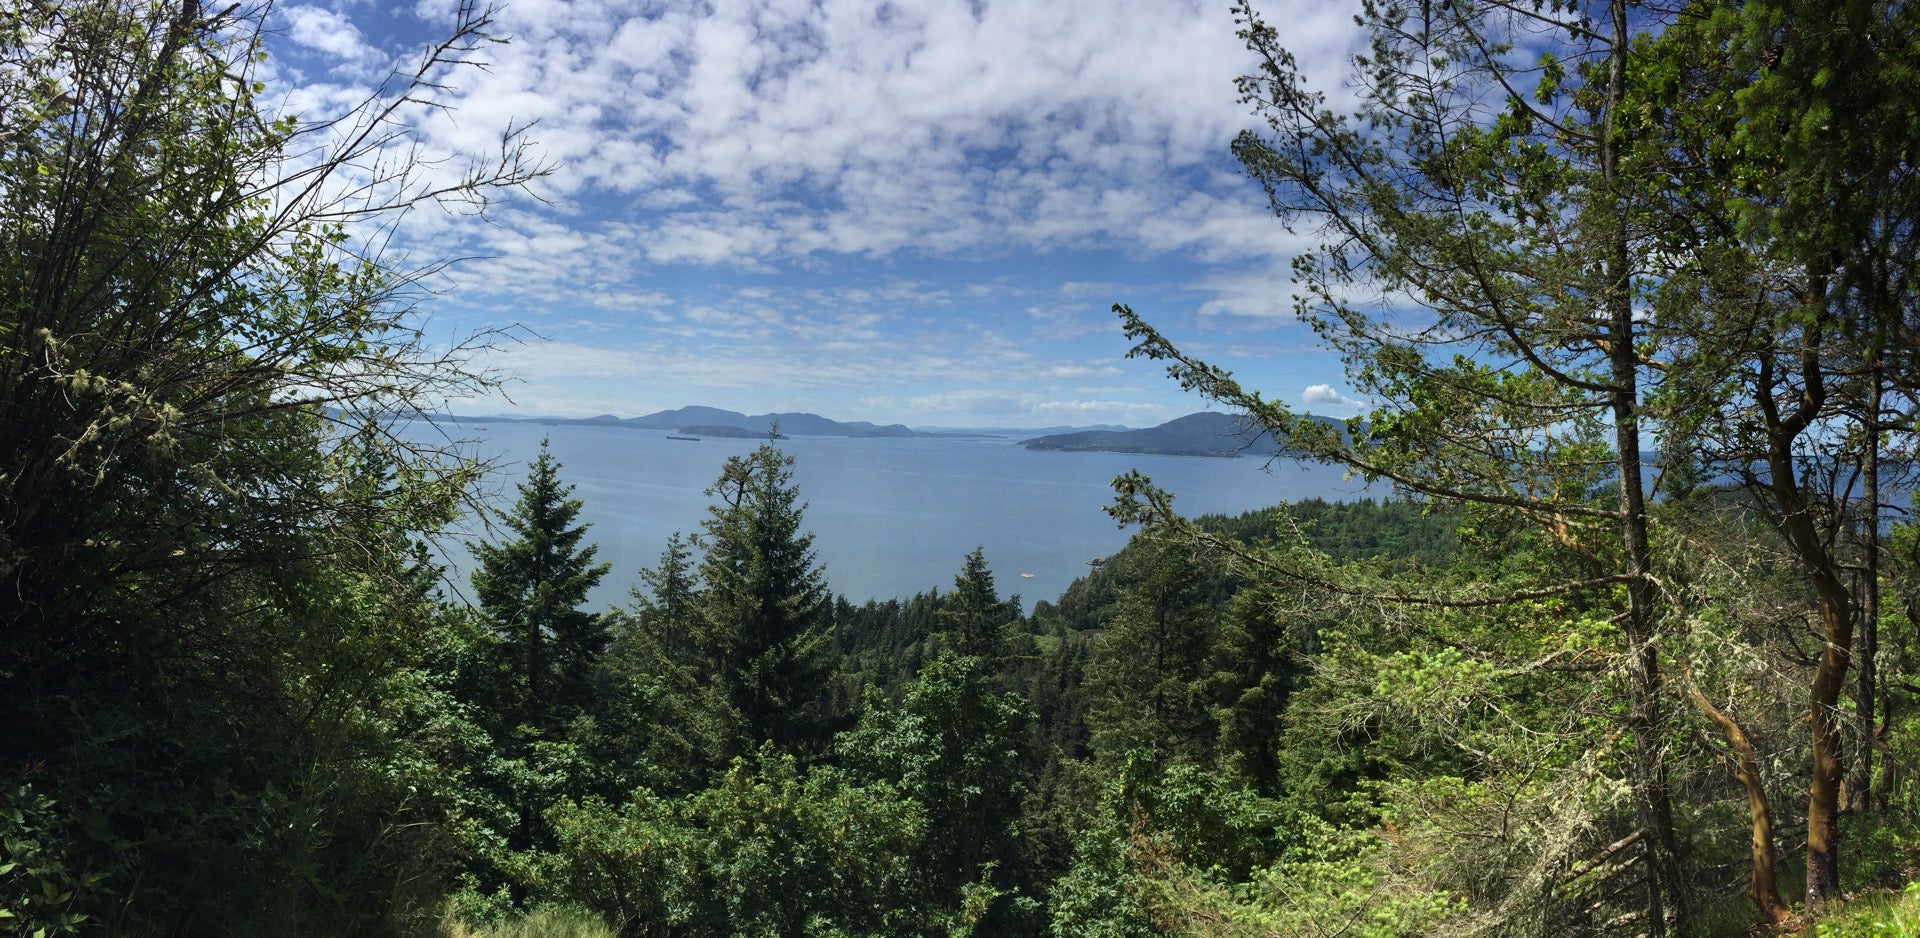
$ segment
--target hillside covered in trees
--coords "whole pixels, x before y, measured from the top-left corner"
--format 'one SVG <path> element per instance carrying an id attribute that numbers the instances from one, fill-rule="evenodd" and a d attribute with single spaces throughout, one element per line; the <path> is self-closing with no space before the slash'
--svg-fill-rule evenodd
<path id="1" fill-rule="evenodd" d="M 1284 223 L 1316 243 L 1295 262 L 1297 304 L 1373 409 L 1336 427 L 1247 388 L 1129 307 L 1116 310 L 1135 351 L 1294 452 L 1394 486 L 1389 502 L 1293 503 L 1237 518 L 1182 518 L 1148 478 L 1117 478 L 1113 516 L 1139 529 L 1131 544 L 1061 595 L 1019 608 L 980 551 L 956 559 L 953 589 L 857 606 L 836 597 L 814 555 L 791 458 L 774 441 L 717 465 L 706 518 L 641 571 L 601 565 L 562 466 L 543 451 L 507 504 L 476 504 L 481 467 L 390 433 L 393 422 L 493 380 L 416 330 L 432 272 L 388 250 L 395 219 L 418 207 L 474 208 L 545 173 L 516 131 L 451 177 L 405 158 L 406 121 L 487 38 L 487 14 L 466 5 L 452 36 L 323 134 L 271 111 L 260 63 L 264 8 L 80 0 L 0 9 L 0 715 L 0 928 L 28 935 L 592 934 L 704 935 L 1735 935 L 1797 924 L 1830 936 L 1912 930 L 1920 786 L 1920 538 L 1909 514 L 1914 468 L 1920 29 L 1911 5 L 1798 1 L 1362 4 L 1370 44 L 1357 83 L 1333 100 L 1305 82 L 1275 29 L 1246 7 L 1235 14 L 1262 67 L 1240 89 L 1264 123 L 1234 147 Z M 451 601 L 431 544 L 471 511 L 498 522 L 473 543 L 472 604 Z M 585 603 L 602 581 L 633 583 L 618 608 Z"/>

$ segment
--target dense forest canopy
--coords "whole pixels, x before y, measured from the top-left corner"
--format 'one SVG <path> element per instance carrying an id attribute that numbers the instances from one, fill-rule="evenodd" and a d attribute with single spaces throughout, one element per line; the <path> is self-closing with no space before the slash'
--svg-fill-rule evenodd
<path id="1" fill-rule="evenodd" d="M 836 595 L 814 552 L 792 457 L 773 440 L 716 466 L 708 516 L 641 571 L 602 565 L 563 466 L 544 450 L 507 503 L 474 505 L 476 467 L 389 434 L 391 422 L 487 379 L 414 332 L 424 269 L 380 251 L 395 217 L 428 202 L 471 209 L 542 174 L 516 131 L 462 173 L 405 160 L 408 122 L 490 37 L 488 12 L 463 5 L 449 37 L 358 108 L 325 123 L 272 113 L 256 69 L 271 8 L 81 0 L 0 9 L 0 714 L 0 921 L 23 934 L 1230 935 L 1732 935 L 1796 920 L 1837 935 L 1920 920 L 1920 889 L 1874 924 L 1841 902 L 1911 880 L 1920 739 L 1913 665 L 1920 638 L 1920 542 L 1907 514 L 1915 439 L 1917 26 L 1906 3 L 1793 1 L 1363 3 L 1369 47 L 1337 99 L 1307 83 L 1277 28 L 1247 6 L 1234 14 L 1260 67 L 1239 89 L 1261 123 L 1233 147 L 1285 226 L 1315 236 L 1286 288 L 1374 409 L 1342 426 L 1288 410 L 1120 307 L 1134 349 L 1304 458 L 1342 465 L 1396 490 L 1389 501 L 1300 501 L 1237 517 L 1182 518 L 1149 478 L 1117 478 L 1113 516 L 1139 529 L 1128 547 L 1029 612 L 1004 595 L 984 550 L 955 558 L 953 588 L 857 606 Z M 473 542 L 472 605 L 448 600 L 431 545 L 463 510 L 493 512 L 492 536 Z M 632 584 L 624 606 L 587 606 L 600 581 Z"/>

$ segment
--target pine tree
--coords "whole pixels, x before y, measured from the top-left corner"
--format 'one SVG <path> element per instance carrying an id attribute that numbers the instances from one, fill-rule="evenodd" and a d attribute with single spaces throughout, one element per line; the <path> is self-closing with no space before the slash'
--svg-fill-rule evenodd
<path id="1" fill-rule="evenodd" d="M 519 500 L 501 521 L 516 537 L 500 546 L 478 542 L 468 545 L 481 566 L 470 575 L 483 615 L 500 642 L 512 677 L 511 712 L 527 725 L 546 730 L 559 722 L 555 704 L 575 709 L 586 704 L 588 671 L 610 639 L 606 617 L 579 608 L 610 567 L 592 562 L 598 547 L 581 543 L 588 525 L 574 525 L 583 503 L 569 496 L 574 488 L 559 481 L 559 468 L 545 440 L 526 481 L 518 486 Z"/>
<path id="2" fill-rule="evenodd" d="M 635 603 L 635 620 L 667 659 L 682 664 L 694 662 L 706 651 L 695 646 L 697 635 L 691 626 L 698 612 L 699 585 L 691 545 L 681 533 L 675 532 L 668 540 L 657 567 L 640 571 L 645 588 L 635 587 L 629 592 Z"/>
<path id="3" fill-rule="evenodd" d="M 711 650 L 716 680 L 722 683 L 753 741 L 770 740 L 782 748 L 818 750 L 830 735 L 828 642 L 831 622 L 831 596 L 812 547 L 812 535 L 800 531 L 805 506 L 792 482 L 793 459 L 768 443 L 746 456 L 729 457 L 718 480 L 706 493 L 717 501 L 709 507 L 701 572 L 706 589 L 701 598 L 698 647 Z"/>

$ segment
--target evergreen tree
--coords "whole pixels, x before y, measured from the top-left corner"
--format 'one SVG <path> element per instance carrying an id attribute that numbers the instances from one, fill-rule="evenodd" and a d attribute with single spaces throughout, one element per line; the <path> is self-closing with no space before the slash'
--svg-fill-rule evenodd
<path id="1" fill-rule="evenodd" d="M 962 572 L 955 577 L 955 591 L 948 595 L 939 615 L 947 630 L 947 644 L 956 654 L 981 658 L 989 673 L 996 673 L 1006 655 L 1007 628 L 1019 619 L 1018 599 L 1004 601 L 998 598 L 992 573 L 984 559 L 984 548 L 977 548 L 965 557 Z"/>
<path id="2" fill-rule="evenodd" d="M 1103 759 L 1122 760 L 1134 748 L 1176 753 L 1207 764 L 1217 735 L 1207 697 L 1219 616 L 1207 589 L 1221 574 L 1177 544 L 1140 538 L 1131 546 L 1130 569 L 1139 577 L 1122 591 L 1103 640 L 1097 647 L 1089 675 L 1093 745 Z"/>
<path id="3" fill-rule="evenodd" d="M 831 686 L 827 644 L 830 637 L 831 596 L 812 547 L 812 535 L 800 531 L 805 507 L 791 479 L 794 459 L 768 443 L 746 456 L 729 457 L 708 495 L 716 500 L 705 523 L 705 554 L 699 569 L 706 588 L 701 597 L 698 645 L 711 653 L 714 677 L 727 689 L 729 700 L 754 741 L 770 740 L 783 748 L 819 750 L 831 734 L 831 714 L 826 712 Z"/>
<path id="4" fill-rule="evenodd" d="M 930 662 L 897 704 L 880 704 L 878 694 L 856 728 L 840 736 L 835 749 L 853 770 L 893 783 L 925 811 L 926 834 L 914 860 L 932 894 L 926 898 L 930 906 L 961 906 L 969 889 L 987 885 L 997 896 L 1014 896 L 1027 884 L 1015 826 L 1027 785 L 1020 769 L 1022 741 L 1030 735 L 1033 712 L 1018 694 L 992 692 L 995 676 L 980 657 L 944 654 Z M 1012 903 L 996 903 L 978 926 L 977 934 L 1025 934 Z"/>
<path id="5" fill-rule="evenodd" d="M 595 756 L 597 763 L 618 765 L 617 773 L 627 784 L 606 786 L 607 796 L 623 796 L 642 781 L 657 791 L 694 791 L 725 769 L 731 744 L 741 732 L 725 690 L 714 681 L 713 650 L 704 646 L 699 603 L 701 591 L 689 541 L 677 532 L 670 537 L 656 567 L 639 571 L 642 584 L 632 589 L 633 608 L 614 617 L 614 638 L 600 665 L 599 693 L 605 694 L 595 715 L 603 752 Z"/>
<path id="6" fill-rule="evenodd" d="M 666 657 L 677 662 L 689 662 L 701 652 L 692 644 L 696 634 L 692 624 L 698 612 L 699 585 L 690 545 L 681 533 L 675 532 L 668 540 L 657 567 L 640 572 L 645 590 L 635 587 L 630 593 L 636 604 L 636 620 Z"/>
<path id="7" fill-rule="evenodd" d="M 0 909 L 7 933 L 356 933 L 395 913 L 396 882 L 430 883 L 433 850 L 420 844 L 408 767 L 395 760 L 406 681 L 395 674 L 434 629 L 411 564 L 413 537 L 446 522 L 471 467 L 421 450 L 392 428 L 421 401 L 474 393 L 487 383 L 454 350 L 425 348 L 408 300 L 439 261 L 391 251 L 413 206 L 443 200 L 483 206 L 490 191 L 530 179 L 518 133 L 499 141 L 497 161 L 438 153 L 463 169 L 423 185 L 418 116 L 444 102 L 458 66 L 488 31 L 489 10 L 462 4 L 451 34 L 361 102 L 335 99 L 298 121 L 266 60 L 272 4 L 69 0 L 0 5 L 0 475 Z M 57 862 L 21 862 L 23 844 Z"/>
<path id="8" fill-rule="evenodd" d="M 501 521 L 516 537 L 500 546 L 476 542 L 469 546 L 481 566 L 470 575 L 482 612 L 501 645 L 512 680 L 510 712 L 528 725 L 545 731 L 561 721 L 554 705 L 576 709 L 587 704 L 588 671 L 611 638 L 605 616 L 580 609 L 590 591 L 608 571 L 608 564 L 593 564 L 596 545 L 581 545 L 587 525 L 574 525 L 583 503 L 570 497 L 573 487 L 560 482 L 557 463 L 544 442 L 526 481 L 518 486 L 519 500 Z"/>

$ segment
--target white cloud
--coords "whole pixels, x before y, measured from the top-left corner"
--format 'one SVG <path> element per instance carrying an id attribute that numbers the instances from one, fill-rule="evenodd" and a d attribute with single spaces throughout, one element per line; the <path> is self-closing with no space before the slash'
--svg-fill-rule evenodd
<path id="1" fill-rule="evenodd" d="M 848 0 L 806 4 L 668 5 L 632 16 L 622 4 L 549 2 L 508 4 L 499 28 L 515 42 L 489 52 L 490 70 L 454 75 L 454 120 L 434 120 L 430 129 L 444 146 L 477 142 L 460 128 L 496 128 L 508 117 L 541 118 L 540 140 L 567 168 L 551 185 L 565 200 L 612 192 L 640 196 L 650 205 L 682 203 L 696 216 L 662 218 L 663 249 L 655 261 L 724 264 L 825 251 L 854 254 L 1056 248 L 1099 244 L 1239 257 L 1260 249 L 1271 224 L 1253 187 L 1232 177 L 1225 145 L 1249 121 L 1231 82 L 1254 65 L 1225 14 L 1184 3 L 1141 4 L 1096 17 L 1050 0 L 1008 0 L 985 5 L 978 14 L 945 0 L 874 5 Z M 1293 19 L 1301 48 L 1345 50 L 1344 17 L 1314 14 Z M 1182 172 L 1196 172 L 1234 195 L 1196 195 Z M 718 200 L 738 220 L 726 226 L 701 218 Z M 782 233 L 743 244 L 727 235 L 743 228 Z M 713 234 L 706 240 L 688 238 L 687 227 Z"/>
<path id="2" fill-rule="evenodd" d="M 1358 411 L 1366 408 L 1366 401 L 1346 396 L 1331 385 L 1322 383 L 1310 385 L 1303 390 L 1300 398 L 1301 404 L 1309 408 L 1318 407 L 1328 407 L 1351 411 Z"/>
<path id="3" fill-rule="evenodd" d="M 666 0 L 639 9 L 620 0 L 514 0 L 493 30 L 513 41 L 483 49 L 487 68 L 449 71 L 441 109 L 416 113 L 423 156 L 488 152 L 511 121 L 539 120 L 531 136 L 559 170 L 534 188 L 552 204 L 509 203 L 485 225 L 437 211 L 413 213 L 400 239 L 430 257 L 471 256 L 444 285 L 472 313 L 527 322 L 558 341 L 508 356 L 553 401 L 587 399 L 580 381 L 698 393 L 730 387 L 859 388 L 867 397 L 904 402 L 1001 380 L 1024 389 L 994 405 L 1028 416 L 1090 408 L 1105 422 L 1153 422 L 1183 413 L 1153 368 L 1125 372 L 1159 388 L 1152 401 L 1125 394 L 1111 300 L 1200 314 L 1204 331 L 1244 331 L 1292 323 L 1285 261 L 1301 242 L 1285 233 L 1225 150 L 1234 133 L 1252 123 L 1231 82 L 1254 65 L 1224 10 L 1188 1 L 1118 5 L 1097 15 L 1054 0 L 997 0 L 974 7 L 945 0 L 785 0 L 745 5 Z M 361 99 L 378 56 L 365 37 L 388 35 L 309 2 L 281 9 L 290 42 L 343 69 L 297 88 L 291 105 L 324 116 Z M 1286 11 L 1287 34 L 1311 72 L 1343 71 L 1352 29 L 1343 12 L 1318 8 Z M 414 12 L 431 26 L 452 21 L 446 0 L 418 0 Z M 361 0 L 341 0 L 356 18 L 370 15 Z M 408 62 L 412 52 L 388 48 L 387 60 Z M 1085 251 L 1099 251 L 1100 265 L 1080 266 Z"/>
<path id="4" fill-rule="evenodd" d="M 871 396 L 860 399 L 857 404 L 872 411 L 908 415 L 894 418 L 921 425 L 982 426 L 1000 425 L 1030 427 L 1060 425 L 1119 424 L 1134 426 L 1154 426 L 1187 412 L 1176 405 L 1108 399 L 1064 399 L 1008 387 L 972 387 L 907 397 Z"/>
<path id="5" fill-rule="evenodd" d="M 367 69 L 378 66 L 386 58 L 382 52 L 365 41 L 360 31 L 350 19 L 340 13 L 313 6 L 295 5 L 281 8 L 277 14 L 285 19 L 288 38 L 296 45 L 323 53 L 336 59 L 336 66 L 353 75 L 360 75 Z"/>
<path id="6" fill-rule="evenodd" d="M 1064 423 L 1120 423 L 1131 426 L 1154 426 L 1182 415 L 1184 410 L 1164 404 L 1105 400 L 1065 400 L 1043 402 L 1033 407 L 1034 413 L 1055 418 Z"/>

